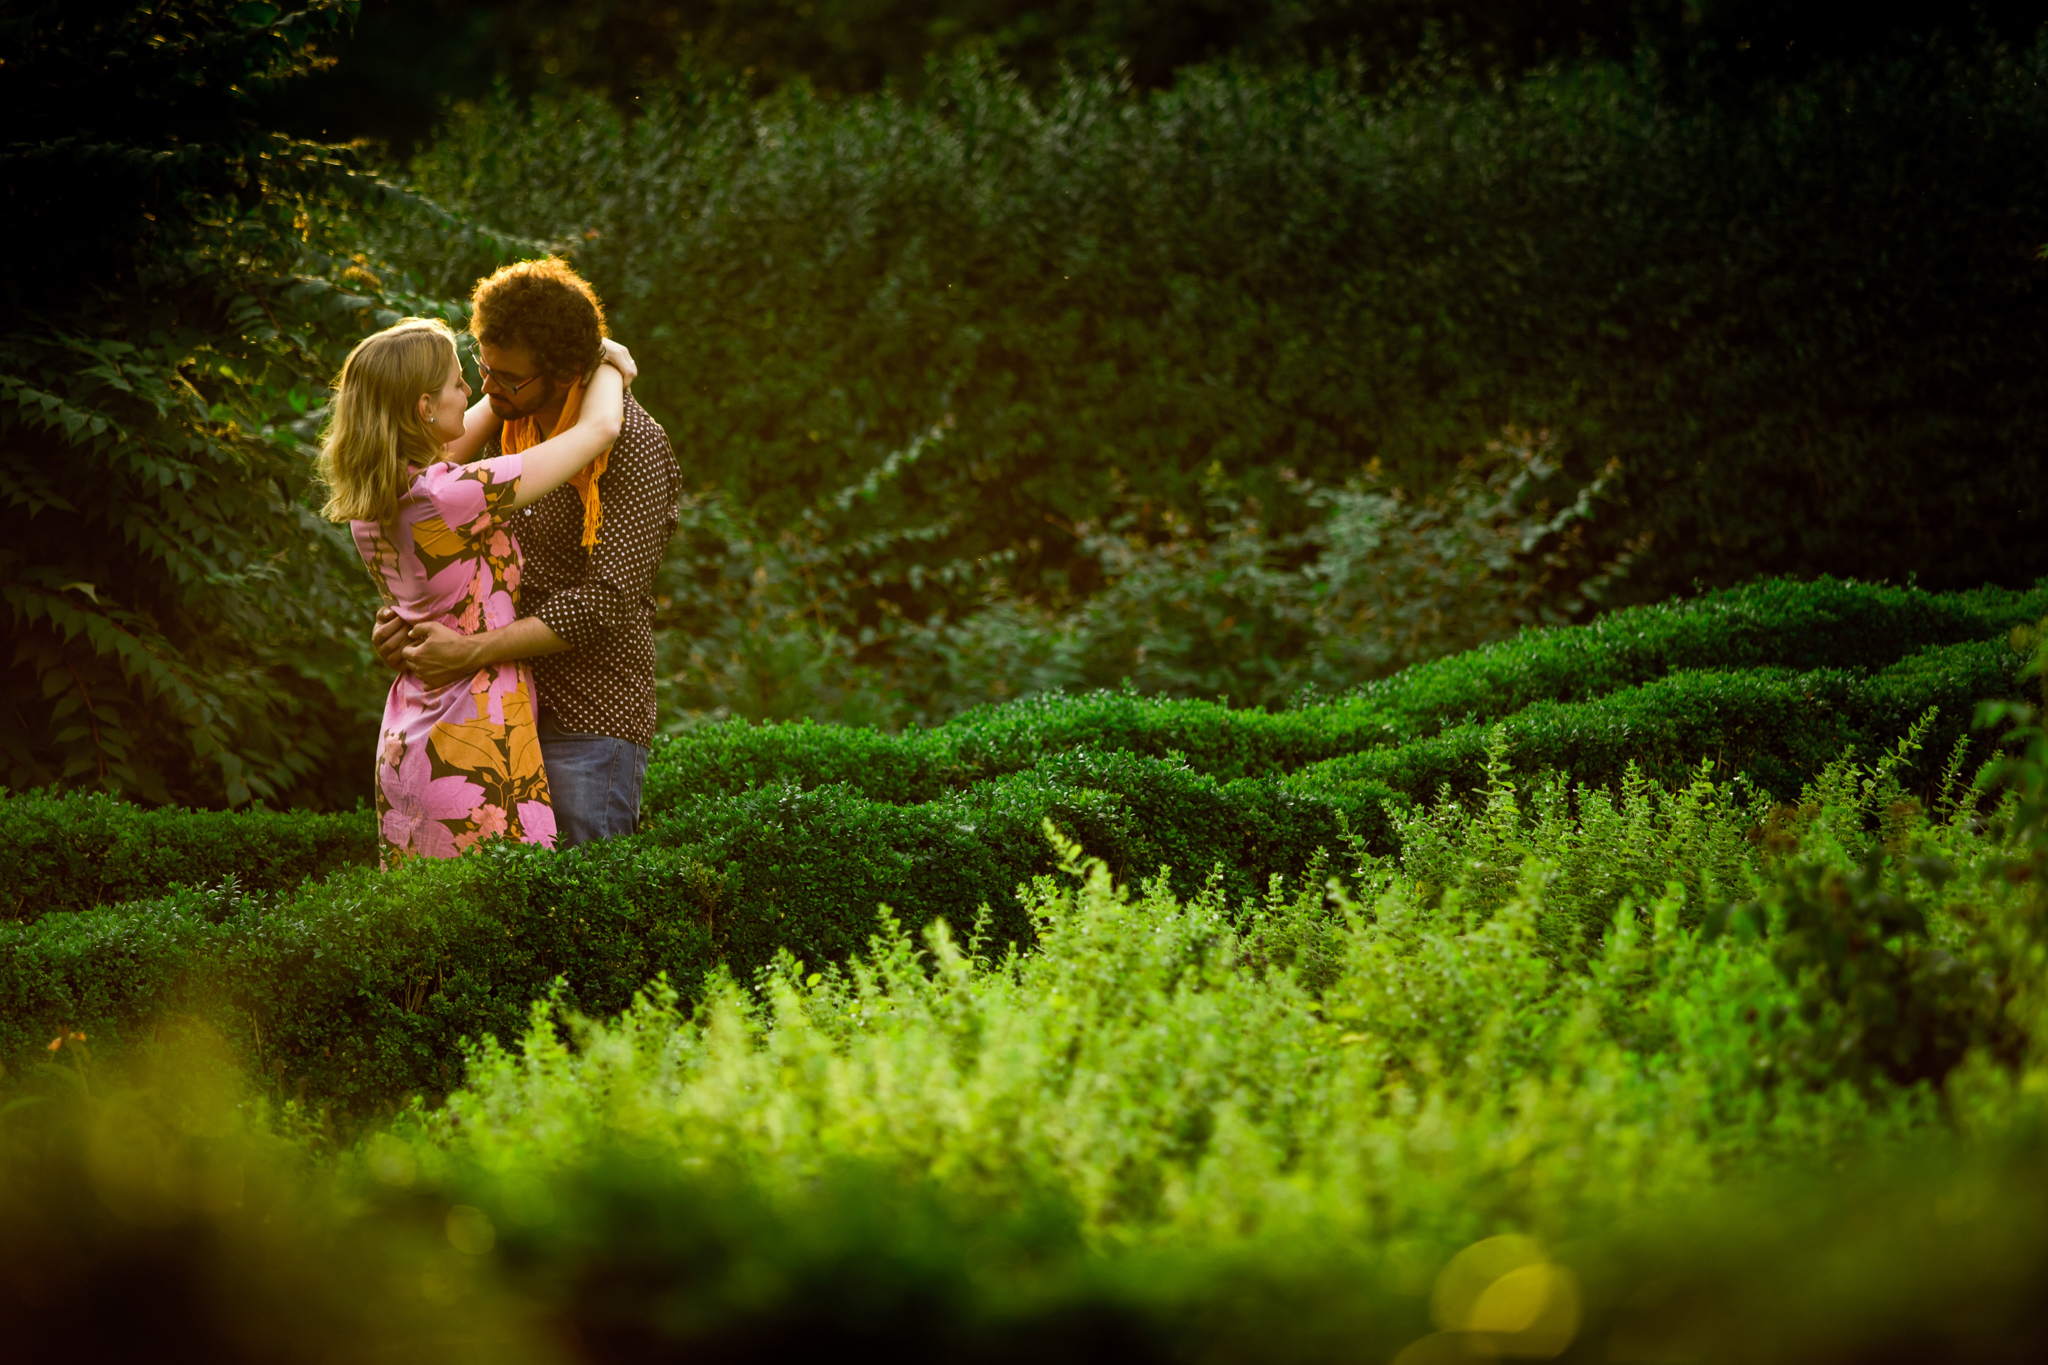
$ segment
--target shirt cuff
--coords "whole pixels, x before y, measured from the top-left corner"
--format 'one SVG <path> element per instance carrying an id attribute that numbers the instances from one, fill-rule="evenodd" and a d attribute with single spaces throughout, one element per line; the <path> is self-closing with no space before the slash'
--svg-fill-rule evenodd
<path id="1" fill-rule="evenodd" d="M 535 613 L 558 637 L 573 649 L 587 648 L 598 643 L 609 633 L 599 614 L 574 591 L 551 593 Z"/>

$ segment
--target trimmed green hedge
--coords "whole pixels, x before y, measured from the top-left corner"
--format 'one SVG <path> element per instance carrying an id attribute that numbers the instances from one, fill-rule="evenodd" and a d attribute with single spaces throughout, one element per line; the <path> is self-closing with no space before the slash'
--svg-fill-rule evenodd
<path id="1" fill-rule="evenodd" d="M 1482 784 L 1486 748 L 1496 728 L 1506 737 L 1509 764 L 1515 771 L 1561 770 L 1584 782 L 1603 786 L 1617 782 L 1631 762 L 1660 783 L 1678 783 L 1702 758 L 1712 758 L 1720 775 L 1745 774 L 1769 795 L 1787 801 L 1826 763 L 1850 751 L 1868 760 L 1901 737 L 1930 706 L 1940 708 L 1909 771 L 1930 780 L 1970 725 L 1976 700 L 2010 692 L 2019 658 L 2003 641 L 1981 641 L 1923 650 L 1872 676 L 1838 668 L 1796 673 L 1783 669 L 1677 673 L 1653 683 L 1583 703 L 1537 702 L 1495 723 L 1473 723 L 1395 748 L 1368 751 L 1315 764 L 1284 780 L 1299 791 L 1327 793 L 1358 785 L 1367 790 L 1391 788 L 1421 800 L 1445 785 L 1462 792 Z"/>
<path id="2" fill-rule="evenodd" d="M 1318 846 L 1337 851 L 1346 829 L 1391 852 L 1393 808 L 1480 785 L 1491 726 L 1475 723 L 1406 744 L 1330 760 L 1293 774 L 1221 780 L 1177 760 L 1075 747 L 1022 770 L 916 805 L 875 800 L 846 783 L 806 790 L 788 784 L 689 800 L 656 817 L 640 835 L 558 855 L 505 845 L 384 875 L 360 868 L 271 897 L 187 889 L 157 900 L 0 926 L 0 1048 L 10 1067 L 31 1059 L 58 1029 L 81 1029 L 119 1048 L 135 1047 L 167 1012 L 212 1018 L 260 1075 L 356 1105 L 382 1105 L 412 1091 L 445 1088 L 460 1036 L 514 1036 L 529 1004 L 559 976 L 571 1008 L 613 1012 L 658 971 L 687 992 L 714 961 L 745 977 L 785 949 L 812 965 L 842 958 L 865 943 L 885 902 L 908 924 L 946 917 L 963 940 L 984 903 L 990 945 L 1030 938 L 1014 889 L 1054 866 L 1040 828 L 1050 818 L 1129 879 L 1169 867 L 1182 894 L 1216 874 L 1233 902 L 1264 890 L 1273 874 L 1299 875 Z M 1873 675 L 1845 669 L 1684 672 L 1589 702 L 1540 702 L 1499 723 L 1516 770 L 1558 769 L 1581 781 L 1611 783 L 1634 761 L 1655 778 L 1678 781 L 1703 757 L 1783 798 L 1845 749 L 1875 758 L 1932 706 L 1941 711 L 1920 763 L 1929 778 L 1980 698 L 2009 690 L 2017 658 L 2002 641 L 1929 648 Z"/>
<path id="3" fill-rule="evenodd" d="M 268 896 L 186 888 L 162 898 L 0 926 L 0 1056 L 11 1070 L 36 1060 L 58 1030 L 84 1031 L 102 1055 L 146 1048 L 165 1017 L 198 1017 L 216 1026 L 255 1076 L 355 1108 L 376 1108 L 454 1084 L 462 1037 L 514 1037 L 527 1026 L 529 1006 L 560 977 L 566 1006 L 598 1015 L 617 1012 L 658 973 L 691 990 L 710 963 L 708 929 L 683 860 L 660 849 L 620 842 L 554 855 L 502 843 L 461 859 L 414 862 L 389 873 L 353 868 L 294 892 Z"/>
<path id="4" fill-rule="evenodd" d="M 374 865 L 377 857 L 376 825 L 367 814 L 332 815 L 255 810 L 238 813 L 142 808 L 102 795 L 13 794 L 0 791 L 0 919 L 23 919 L 159 894 L 175 885 L 210 884 L 231 873 L 249 891 L 280 891 L 351 865 Z"/>
<path id="5" fill-rule="evenodd" d="M 1825 579 L 1809 583 L 1764 582 L 1683 602 L 1617 612 L 1588 626 L 1528 631 L 1516 640 L 1409 669 L 1339 702 L 1277 713 L 1116 693 L 1044 697 L 973 711 L 942 727 L 897 735 L 835 726 L 721 724 L 663 740 L 647 777 L 646 809 L 655 826 L 703 799 L 791 785 L 806 790 L 838 786 L 871 801 L 907 809 L 958 797 L 964 810 L 1009 808 L 1009 788 L 976 791 L 1004 775 L 1035 771 L 1076 748 L 1169 760 L 1224 782 L 1298 773 L 1311 790 L 1360 772 L 1412 796 L 1431 793 L 1446 763 L 1467 781 L 1480 743 L 1470 735 L 1408 752 L 1414 740 L 1553 703 L 1579 704 L 1686 669 L 1844 669 L 1881 667 L 1918 648 L 1993 637 L 2048 613 L 2048 586 L 1947 595 Z M 1 795 L 0 918 L 18 918 L 161 895 L 178 885 L 210 885 L 231 874 L 245 891 L 272 892 L 376 857 L 375 825 L 365 813 L 145 811 L 101 796 Z M 1611 744 L 1667 775 L 1671 764 L 1716 754 L 1783 792 L 1854 736 L 1901 733 L 1912 716 L 1884 715 L 1853 723 L 1815 713 L 1807 740 L 1749 750 L 1688 732 L 1677 719 L 1655 753 L 1625 735 Z M 1550 744 L 1542 763 L 1611 776 L 1618 764 Z M 1152 851 L 1189 848 L 1163 829 L 1134 843 L 1130 866 L 1157 865 Z M 1573 712 L 1531 714 L 1531 727 L 1580 724 Z M 1373 757 L 1312 776 L 1316 764 L 1363 752 Z M 900 842 L 916 843 L 924 817 L 905 814 Z M 1949 707 L 1944 725 L 1960 726 L 1976 696 Z M 1035 815 L 1017 826 L 1024 844 L 1037 848 Z M 1769 732 L 1792 736 L 1796 718 L 1788 713 Z M 1044 812 L 1064 821 L 1068 807 L 1052 802 Z M 1376 804 L 1354 814 L 1372 828 Z M 1986 681 L 1998 671 L 1987 664 L 1973 675 Z M 1150 801 L 1132 785 L 1126 799 Z M 1090 843 L 1116 861 L 1109 843 Z"/>
<path id="6" fill-rule="evenodd" d="M 741 720 L 704 727 L 664 741 L 647 778 L 646 807 L 657 815 L 690 798 L 785 782 L 809 788 L 844 782 L 874 800 L 920 803 L 1077 746 L 1184 758 L 1196 770 L 1226 779 L 1285 773 L 1316 762 L 1432 734 L 1448 725 L 1505 717 L 1541 702 L 1582 702 L 1683 669 L 1881 668 L 1920 648 L 1986 639 L 2048 614 L 2048 581 L 2024 592 L 1991 588 L 1949 595 L 1823 578 L 1813 582 L 1766 581 L 1683 601 L 1619 611 L 1586 626 L 1525 631 L 1519 638 L 1405 670 L 1337 703 L 1277 713 L 1111 692 L 1079 696 L 1050 695 L 971 711 L 940 727 L 889 737 L 870 730 L 806 724 L 751 726 Z"/>

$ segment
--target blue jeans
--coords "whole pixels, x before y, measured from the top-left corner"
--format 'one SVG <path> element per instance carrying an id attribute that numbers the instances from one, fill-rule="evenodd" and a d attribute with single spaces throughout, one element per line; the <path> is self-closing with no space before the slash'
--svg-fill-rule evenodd
<path id="1" fill-rule="evenodd" d="M 650 752 L 647 747 L 612 737 L 575 733 L 559 729 L 545 713 L 539 720 L 539 742 L 557 824 L 557 848 L 565 848 L 634 831 L 637 824 L 644 776 Z"/>

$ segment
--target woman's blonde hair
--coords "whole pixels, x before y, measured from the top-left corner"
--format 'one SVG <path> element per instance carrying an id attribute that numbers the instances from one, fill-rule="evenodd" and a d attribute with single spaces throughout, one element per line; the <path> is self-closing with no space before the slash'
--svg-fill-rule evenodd
<path id="1" fill-rule="evenodd" d="M 352 350 L 334 384 L 335 393 L 321 444 L 318 472 L 331 491 L 322 513 L 332 520 L 384 521 L 393 516 L 408 483 L 408 463 L 428 464 L 439 458 L 443 446 L 420 411 L 419 398 L 438 393 L 447 382 L 450 365 L 456 361 L 456 339 L 448 325 L 436 319 L 408 318 L 364 339 Z"/>

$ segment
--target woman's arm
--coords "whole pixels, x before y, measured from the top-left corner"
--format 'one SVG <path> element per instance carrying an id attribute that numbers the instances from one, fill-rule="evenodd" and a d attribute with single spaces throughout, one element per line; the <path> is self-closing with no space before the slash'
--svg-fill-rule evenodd
<path id="1" fill-rule="evenodd" d="M 462 436 L 444 446 L 445 458 L 450 462 L 466 464 L 476 458 L 490 438 L 497 434 L 502 424 L 492 407 L 488 397 L 481 397 L 467 411 L 465 417 L 465 430 Z"/>
<path id="2" fill-rule="evenodd" d="M 511 507 L 524 508 L 560 486 L 593 458 L 616 441 L 622 428 L 624 387 L 619 370 L 609 365 L 601 365 L 587 384 L 576 424 L 524 452 L 521 473 Z"/>

